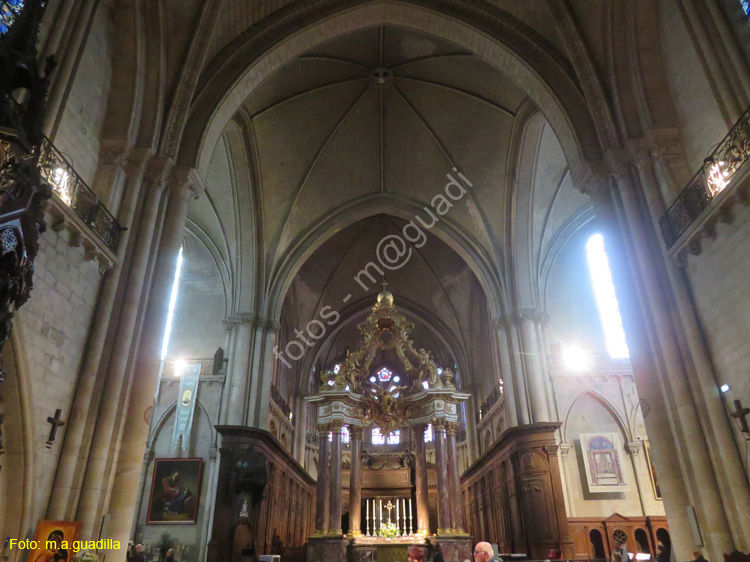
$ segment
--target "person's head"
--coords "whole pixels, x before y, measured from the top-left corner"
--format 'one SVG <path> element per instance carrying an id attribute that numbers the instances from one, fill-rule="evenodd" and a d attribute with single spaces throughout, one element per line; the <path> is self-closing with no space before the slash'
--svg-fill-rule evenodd
<path id="1" fill-rule="evenodd" d="M 620 551 L 616 551 L 613 555 L 614 562 L 622 562 L 623 559 L 622 554 Z M 619 546 L 616 547 L 619 548 Z"/>
<path id="2" fill-rule="evenodd" d="M 474 562 L 487 562 L 494 557 L 494 552 L 491 545 L 487 542 L 479 542 L 475 547 L 473 554 Z"/>
<path id="3" fill-rule="evenodd" d="M 421 549 L 416 546 L 412 546 L 408 552 L 408 562 L 424 562 L 424 553 Z"/>
<path id="4" fill-rule="evenodd" d="M 701 558 L 703 556 L 702 551 L 698 550 L 697 550 L 693 552 L 693 555 L 695 559 Z"/>
<path id="5" fill-rule="evenodd" d="M 166 552 L 167 556 L 172 556 L 174 552 L 172 548 L 171 548 Z"/>
<path id="6" fill-rule="evenodd" d="M 143 545 L 139 543 L 135 546 L 136 550 L 136 552 L 141 553 L 143 549 Z"/>

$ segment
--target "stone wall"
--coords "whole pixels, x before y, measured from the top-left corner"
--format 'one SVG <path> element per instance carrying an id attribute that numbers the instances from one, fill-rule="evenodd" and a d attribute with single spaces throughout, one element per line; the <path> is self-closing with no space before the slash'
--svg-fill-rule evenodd
<path id="1" fill-rule="evenodd" d="M 158 396 L 151 415 L 150 450 L 142 475 L 143 487 L 140 494 L 137 524 L 134 533 L 134 539 L 144 544 L 146 550 L 155 554 L 164 540 L 163 535 L 168 534 L 167 541 L 182 562 L 195 562 L 203 559 L 203 549 L 207 541 L 206 537 L 208 521 L 212 510 L 215 481 L 215 468 L 217 434 L 214 426 L 217 422 L 224 376 L 210 376 L 203 374 L 200 380 L 194 414 L 192 431 L 185 451 L 169 452 L 175 419 L 175 406 L 179 393 L 179 378 L 171 375 L 164 375 L 160 383 Z M 161 493 L 160 483 L 153 483 L 155 458 L 202 458 L 203 466 L 199 497 L 197 522 L 193 524 L 147 524 L 148 507 L 152 492 L 157 495 Z"/>
<path id="2" fill-rule="evenodd" d="M 748 338 L 750 331 L 750 300 L 747 294 L 747 285 L 737 280 L 747 279 L 750 274 L 750 207 L 737 205 L 733 209 L 735 220 L 731 225 L 718 224 L 716 240 L 703 239 L 701 255 L 688 257 L 687 271 L 694 299 L 716 373 L 718 386 L 725 383 L 730 385 L 730 391 L 723 395 L 727 409 L 734 409 L 734 400 L 739 399 L 744 407 L 750 407 L 750 379 L 747 368 L 750 357 Z M 748 453 L 748 441 L 743 437 L 735 420 L 730 420 L 746 472 L 750 474 L 750 457 Z"/>
<path id="3" fill-rule="evenodd" d="M 58 233 L 50 229 L 40 237 L 40 250 L 35 263 L 34 288 L 30 299 L 17 314 L 17 323 L 20 327 L 28 369 L 27 376 L 29 385 L 35 474 L 32 525 L 44 516 L 66 427 L 59 428 L 54 444 L 49 449 L 45 445 L 51 427 L 46 418 L 55 415 L 55 409 L 62 409 L 62 420 L 68 419 L 101 280 L 97 262 L 84 260 L 84 248 L 70 246 L 66 230 Z"/>

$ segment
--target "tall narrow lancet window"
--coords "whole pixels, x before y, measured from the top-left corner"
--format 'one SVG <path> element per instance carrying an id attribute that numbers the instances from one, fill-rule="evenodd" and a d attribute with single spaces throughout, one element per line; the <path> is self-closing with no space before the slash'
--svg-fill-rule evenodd
<path id="1" fill-rule="evenodd" d="M 608 352 L 612 358 L 628 358 L 629 354 L 611 273 L 602 235 L 597 233 L 591 236 L 586 245 L 586 250 L 588 265 Z"/>
<path id="2" fill-rule="evenodd" d="M 161 361 L 165 360 L 167 354 L 171 332 L 174 313 L 177 297 L 179 284 L 183 262 L 183 248 L 181 247 L 178 255 L 177 264 L 170 299 L 167 319 L 161 354 Z"/>
<path id="3" fill-rule="evenodd" d="M 739 0 L 743 10 L 747 17 L 750 19 L 750 0 Z"/>

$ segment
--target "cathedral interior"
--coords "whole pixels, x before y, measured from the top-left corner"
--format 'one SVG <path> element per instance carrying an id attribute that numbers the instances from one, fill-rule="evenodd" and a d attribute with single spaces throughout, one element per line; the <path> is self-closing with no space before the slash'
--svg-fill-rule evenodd
<path id="1" fill-rule="evenodd" d="M 684 562 L 700 550 L 712 562 L 750 552 L 750 300 L 745 293 L 750 263 L 750 6 L 744 0 L 0 0 L 0 533 L 0 561 L 129 560 L 204 562 L 256 562 L 265 554 L 299 562 L 403 560 L 414 546 L 433 558 L 438 544 L 448 562 L 472 560 L 474 543 L 487 540 L 502 558 L 611 560 L 622 544 L 633 561 Z"/>

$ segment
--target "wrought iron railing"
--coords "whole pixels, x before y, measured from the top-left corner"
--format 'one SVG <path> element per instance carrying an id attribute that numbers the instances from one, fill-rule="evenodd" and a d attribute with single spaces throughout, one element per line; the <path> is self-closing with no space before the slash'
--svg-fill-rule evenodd
<path id="1" fill-rule="evenodd" d="M 73 210 L 76 214 L 89 228 L 112 252 L 116 254 L 122 228 L 114 217 L 78 174 L 70 163 L 56 148 L 49 139 L 45 137 L 42 143 L 39 164 L 42 177 L 65 204 Z"/>
<path id="2" fill-rule="evenodd" d="M 494 389 L 482 404 L 478 410 L 477 415 L 477 423 L 482 420 L 485 415 L 489 412 L 502 396 L 502 391 L 500 387 Z"/>
<path id="3" fill-rule="evenodd" d="M 277 389 L 275 385 L 271 385 L 271 395 L 272 399 L 282 413 L 288 418 L 292 421 L 290 417 L 291 409 L 284 398 L 280 394 Z"/>
<path id="4" fill-rule="evenodd" d="M 702 166 L 659 221 L 666 246 L 670 249 L 682 235 L 708 206 L 712 199 L 725 189 L 738 169 L 750 158 L 750 107 L 740 118 L 725 137 L 704 161 Z"/>

